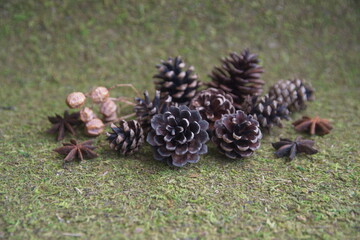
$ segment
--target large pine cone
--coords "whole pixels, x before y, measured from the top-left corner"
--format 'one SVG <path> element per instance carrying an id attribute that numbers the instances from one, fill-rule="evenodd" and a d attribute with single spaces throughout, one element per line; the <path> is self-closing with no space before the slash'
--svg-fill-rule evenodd
<path id="1" fill-rule="evenodd" d="M 223 90 L 231 95 L 234 101 L 234 105 L 236 109 L 240 109 L 242 103 L 247 95 L 254 96 L 262 95 L 261 94 L 263 90 L 264 81 L 260 79 L 261 74 L 264 72 L 263 68 L 259 65 L 259 61 L 256 54 L 252 54 L 247 48 L 239 55 L 236 53 L 231 53 L 230 56 L 222 60 L 223 65 L 220 67 L 215 67 L 210 76 L 212 80 L 209 84 L 210 87 L 218 88 Z"/>
<path id="2" fill-rule="evenodd" d="M 292 80 L 281 80 L 279 81 L 269 89 L 269 96 L 275 99 L 279 102 L 284 103 L 288 105 L 288 109 L 292 112 L 303 110 L 306 108 L 306 101 L 312 101 L 315 99 L 314 94 L 315 91 L 310 84 L 301 79 L 294 79 Z"/>
<path id="3" fill-rule="evenodd" d="M 151 102 L 147 91 L 144 92 L 144 99 L 138 98 L 134 98 L 137 103 L 134 108 L 137 118 L 137 119 L 141 125 L 145 134 L 147 134 L 151 129 L 151 120 L 154 115 L 157 114 L 166 112 L 171 105 L 173 105 L 171 96 L 166 96 L 168 97 L 160 99 L 160 91 L 157 90 L 154 98 Z"/>
<path id="4" fill-rule="evenodd" d="M 112 133 L 107 133 L 107 139 L 110 144 L 110 148 L 115 150 L 119 152 L 124 155 L 128 155 L 133 153 L 139 150 L 140 146 L 144 143 L 144 137 L 143 130 L 140 125 L 136 120 L 124 121 L 126 120 L 121 120 L 118 127 L 112 122 L 111 127 L 113 131 Z"/>
<path id="5" fill-rule="evenodd" d="M 169 57 L 168 61 L 163 61 L 157 66 L 159 73 L 153 77 L 161 80 L 155 81 L 157 91 L 160 90 L 161 94 L 161 98 L 167 97 L 169 95 L 171 96 L 173 101 L 182 105 L 188 105 L 191 100 L 196 94 L 200 83 L 198 80 L 198 76 L 193 72 L 195 67 L 191 66 L 185 71 L 185 64 L 180 57 L 170 58 Z"/>
<path id="6" fill-rule="evenodd" d="M 276 100 L 272 99 L 267 95 L 266 95 L 258 99 L 257 97 L 253 98 L 252 102 L 253 106 L 249 112 L 247 111 L 251 108 L 242 107 L 250 114 L 253 115 L 255 119 L 259 122 L 261 129 L 269 131 L 273 126 L 283 127 L 281 120 L 284 119 L 289 120 L 289 111 L 286 104 L 280 103 Z"/>
<path id="7" fill-rule="evenodd" d="M 237 113 L 224 115 L 221 119 L 216 121 L 214 127 L 214 133 L 212 137 L 212 141 L 217 145 L 220 152 L 224 154 L 228 157 L 233 159 L 238 158 L 251 156 L 255 150 L 257 150 L 260 146 L 260 140 L 262 136 L 261 130 L 259 128 L 259 123 L 250 115 L 246 115 L 243 111 L 239 110 L 235 112 Z"/>
<path id="8" fill-rule="evenodd" d="M 204 120 L 208 121 L 209 125 L 209 130 L 212 132 L 215 121 L 221 118 L 225 114 L 231 114 L 235 113 L 235 109 L 233 105 L 233 100 L 231 96 L 227 94 L 221 89 L 209 88 L 198 93 L 192 100 L 190 104 L 190 108 L 198 110 Z"/>
<path id="9" fill-rule="evenodd" d="M 208 128 L 208 123 L 204 120 L 201 119 L 200 113 L 196 110 L 191 110 L 186 106 L 182 105 L 178 107 L 170 107 L 169 111 L 162 114 L 158 114 L 153 117 L 151 121 L 152 130 L 149 133 L 147 137 L 147 142 L 154 147 L 154 159 L 166 161 L 171 165 L 181 167 L 188 163 L 197 163 L 201 157 L 198 155 L 207 153 L 207 147 L 205 144 L 209 139 L 208 135 L 206 131 Z"/>

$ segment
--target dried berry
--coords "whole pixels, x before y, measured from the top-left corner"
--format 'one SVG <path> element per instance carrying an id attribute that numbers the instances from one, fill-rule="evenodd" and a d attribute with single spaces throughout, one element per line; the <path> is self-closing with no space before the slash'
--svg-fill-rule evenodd
<path id="1" fill-rule="evenodd" d="M 100 112 L 104 117 L 105 122 L 109 122 L 113 121 L 117 119 L 117 115 L 116 113 L 117 109 L 117 105 L 116 104 L 113 100 L 107 99 L 106 101 L 102 102 L 100 108 Z"/>
<path id="2" fill-rule="evenodd" d="M 207 133 L 208 125 L 206 121 L 201 119 L 200 113 L 196 110 L 191 110 L 186 106 L 182 105 L 178 107 L 170 107 L 169 111 L 168 111 L 163 114 L 158 114 L 153 117 L 151 121 L 152 130 L 147 134 L 147 142 L 154 147 L 154 159 L 159 160 L 166 161 L 170 164 L 178 167 L 182 167 L 187 163 L 194 163 L 198 162 L 200 158 L 200 154 L 204 154 L 207 153 L 207 147 L 205 143 L 207 142 L 209 138 Z"/>
<path id="3" fill-rule="evenodd" d="M 109 90 L 105 87 L 97 87 L 93 89 L 90 94 L 90 98 L 92 99 L 94 103 L 101 103 L 108 99 L 109 95 Z"/>
<path id="4" fill-rule="evenodd" d="M 303 115 L 302 119 L 300 119 L 292 123 L 297 131 L 302 132 L 307 132 L 311 134 L 312 135 L 316 134 L 319 135 L 325 135 L 331 132 L 332 127 L 327 119 L 322 119 L 318 117 L 312 118 Z"/>
<path id="5" fill-rule="evenodd" d="M 79 159 L 80 160 L 96 158 L 98 155 L 93 151 L 96 147 L 92 146 L 93 141 L 91 140 L 86 141 L 81 143 L 77 143 L 77 141 L 71 138 L 70 143 L 63 143 L 63 146 L 58 148 L 54 149 L 54 151 L 62 155 L 66 155 L 64 162 L 69 162 L 75 159 Z"/>
<path id="6" fill-rule="evenodd" d="M 85 127 L 85 131 L 87 135 L 92 136 L 97 136 L 101 134 L 104 130 L 105 125 L 104 124 L 102 121 L 102 120 L 95 118 L 86 123 Z"/>
<path id="7" fill-rule="evenodd" d="M 71 108 L 79 108 L 83 106 L 86 100 L 86 99 L 85 95 L 81 92 L 73 92 L 68 95 L 66 99 L 66 104 Z"/>
<path id="8" fill-rule="evenodd" d="M 86 107 L 80 110 L 80 116 L 81 122 L 82 120 L 85 124 L 86 123 L 93 119 L 97 118 L 96 114 L 93 111 L 93 110 L 87 107 Z"/>
<path id="9" fill-rule="evenodd" d="M 280 138 L 280 142 L 272 143 L 272 146 L 277 150 L 274 154 L 278 157 L 283 157 L 288 156 L 290 161 L 293 160 L 297 153 L 301 153 L 310 154 L 310 155 L 315 154 L 319 151 L 313 148 L 314 142 L 315 141 L 304 139 L 300 138 L 302 137 L 297 137 L 295 141 L 292 141 L 288 139 L 284 138 Z"/>
<path id="10" fill-rule="evenodd" d="M 65 111 L 63 117 L 59 116 L 61 115 L 56 114 L 55 117 L 50 117 L 49 115 L 48 120 L 54 125 L 47 131 L 52 134 L 57 133 L 57 141 L 64 139 L 65 133 L 67 131 L 71 133 L 73 135 L 75 135 L 74 126 L 81 124 L 81 120 L 79 118 L 80 115 L 79 112 L 75 112 L 71 114 L 68 113 L 68 111 Z"/>

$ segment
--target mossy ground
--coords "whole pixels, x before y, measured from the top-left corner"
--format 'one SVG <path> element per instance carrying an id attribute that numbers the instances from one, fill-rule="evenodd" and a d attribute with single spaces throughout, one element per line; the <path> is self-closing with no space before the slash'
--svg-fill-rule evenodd
<path id="1" fill-rule="evenodd" d="M 279 239 L 356 239 L 360 233 L 359 183 L 360 53 L 359 3 L 355 1 L 266 1 L 135 1 L 61 1 L 13 0 L 0 3 L 0 155 L 0 238 L 7 239 L 218 239 L 248 239 L 252 238 Z M 316 89 L 316 101 L 310 104 L 305 112 L 294 115 L 293 120 L 303 115 L 317 115 L 331 120 L 335 129 L 325 137 L 313 137 L 320 152 L 312 156 L 298 156 L 291 164 L 275 158 L 270 143 L 281 137 L 295 138 L 296 134 L 288 121 L 283 129 L 276 129 L 262 140 L 262 148 L 251 158 L 238 161 L 227 160 L 212 147 L 199 163 L 180 169 L 173 169 L 152 159 L 150 147 L 146 146 L 136 156 L 122 157 L 110 151 L 103 137 L 96 138 L 100 158 L 68 165 L 68 169 L 62 169 L 62 158 L 50 151 L 61 144 L 44 132 L 49 126 L 46 116 L 63 112 L 65 95 L 73 91 L 86 91 L 97 85 L 111 86 L 117 83 L 132 83 L 141 91 L 147 89 L 153 94 L 152 76 L 156 71 L 154 65 L 169 56 L 181 55 L 187 63 L 194 65 L 201 79 L 208 82 L 207 73 L 230 51 L 240 51 L 247 47 L 259 54 L 266 72 L 263 76 L 268 86 L 279 80 L 297 76 L 311 81 Z M 120 88 L 116 94 L 131 96 L 129 91 Z M 79 132 L 79 139 L 87 139 Z M 8 105 L 15 109 L 4 110 Z"/>

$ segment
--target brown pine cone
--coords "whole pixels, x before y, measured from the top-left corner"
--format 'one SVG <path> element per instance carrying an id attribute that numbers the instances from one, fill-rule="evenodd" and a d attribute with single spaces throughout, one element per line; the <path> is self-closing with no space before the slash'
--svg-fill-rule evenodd
<path id="1" fill-rule="evenodd" d="M 196 110 L 191 110 L 186 106 L 182 105 L 178 107 L 170 107 L 168 111 L 163 114 L 158 114 L 153 117 L 151 121 L 152 129 L 147 136 L 147 142 L 153 147 L 155 160 L 165 161 L 170 165 L 181 167 L 189 163 L 195 163 L 199 161 L 201 154 L 207 153 L 207 148 L 206 143 L 209 139 L 207 131 L 208 127 L 208 123 L 204 120 L 202 120 L 200 113 Z"/>
<path id="2" fill-rule="evenodd" d="M 185 69 L 185 64 L 179 56 L 174 58 L 169 58 L 168 61 L 163 61 L 158 65 L 156 66 L 159 72 L 153 77 L 160 80 L 155 81 L 157 91 L 160 90 L 161 94 L 161 98 L 166 98 L 169 94 L 172 98 L 172 101 L 179 104 L 184 105 L 188 105 L 191 100 L 196 94 L 200 83 L 198 80 L 198 76 L 193 72 L 195 67 L 191 66 L 187 69 Z"/>
<path id="3" fill-rule="evenodd" d="M 233 105 L 233 101 L 232 97 L 228 94 L 226 94 L 223 90 L 214 88 L 209 88 L 198 93 L 192 100 L 190 104 L 190 109 L 195 109 L 199 111 L 201 115 L 204 120 L 208 121 L 209 125 L 209 130 L 212 132 L 215 121 L 221 118 L 225 114 L 231 114 L 235 113 L 235 109 Z"/>
<path id="4" fill-rule="evenodd" d="M 264 71 L 262 67 L 259 65 L 259 61 L 256 54 L 252 54 L 247 48 L 239 55 L 236 53 L 231 53 L 230 56 L 222 60 L 223 65 L 220 67 L 215 67 L 209 77 L 213 80 L 209 84 L 210 87 L 218 88 L 223 90 L 227 93 L 230 94 L 234 101 L 234 105 L 236 109 L 240 109 L 245 97 L 248 95 L 253 96 L 260 96 L 263 90 L 264 81 L 260 79 L 261 75 Z"/>
<path id="5" fill-rule="evenodd" d="M 138 122 L 140 123 L 143 129 L 145 134 L 146 134 L 150 131 L 151 127 L 151 120 L 153 116 L 157 114 L 166 112 L 169 108 L 170 106 L 175 105 L 173 104 L 171 96 L 167 96 L 166 98 L 160 98 L 160 91 L 157 90 L 155 94 L 154 98 L 151 102 L 149 95 L 147 91 L 144 92 L 144 99 L 139 98 L 135 98 L 136 103 L 137 103 L 134 108 L 134 110 L 136 114 Z"/>
<path id="6" fill-rule="evenodd" d="M 260 139 L 262 138 L 262 134 L 260 129 L 259 124 L 251 115 L 246 115 L 243 111 L 239 110 L 235 112 L 237 113 L 224 115 L 221 119 L 216 121 L 214 127 L 214 132 L 212 137 L 212 141 L 217 145 L 220 152 L 224 154 L 228 157 L 233 159 L 238 158 L 251 156 L 255 150 L 257 150 L 260 146 Z"/>
<path id="7" fill-rule="evenodd" d="M 110 124 L 113 131 L 112 133 L 107 133 L 107 139 L 110 144 L 110 148 L 115 150 L 124 155 L 128 155 L 133 153 L 139 150 L 144 141 L 144 136 L 143 131 L 139 123 L 135 120 L 128 121 L 122 120 L 119 123 L 119 127 L 114 124 Z"/>
<path id="8" fill-rule="evenodd" d="M 280 103 L 284 103 L 288 105 L 288 109 L 292 112 L 300 111 L 305 109 L 307 101 L 313 101 L 315 98 L 314 94 L 315 90 L 313 89 L 311 85 L 304 80 L 300 79 L 294 79 L 292 80 L 281 80 L 279 81 L 269 89 L 269 96 L 274 99 L 275 99 Z"/>
<path id="9" fill-rule="evenodd" d="M 282 127 L 283 125 L 281 121 L 283 119 L 289 120 L 289 111 L 286 104 L 280 103 L 276 100 L 272 99 L 267 95 L 257 99 L 256 97 L 252 101 L 253 107 L 249 113 L 258 121 L 260 126 L 262 130 L 266 129 L 268 131 L 274 126 Z"/>

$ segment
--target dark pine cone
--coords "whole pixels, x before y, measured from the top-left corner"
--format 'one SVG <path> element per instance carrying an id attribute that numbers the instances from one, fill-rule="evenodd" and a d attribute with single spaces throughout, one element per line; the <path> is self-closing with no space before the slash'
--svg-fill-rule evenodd
<path id="1" fill-rule="evenodd" d="M 243 111 L 239 110 L 235 112 L 237 113 L 224 115 L 221 119 L 216 121 L 214 127 L 214 133 L 212 139 L 213 142 L 217 145 L 219 150 L 228 157 L 233 159 L 238 158 L 251 156 L 255 150 L 257 150 L 260 146 L 260 140 L 262 136 L 261 130 L 259 128 L 259 123 L 250 115 L 246 115 Z"/>
<path id="2" fill-rule="evenodd" d="M 178 107 L 170 107 L 169 111 L 168 111 L 163 114 L 158 114 L 153 117 L 151 121 L 152 130 L 149 133 L 147 137 L 147 142 L 154 147 L 154 159 L 166 161 L 171 165 L 181 167 L 188 163 L 197 163 L 201 157 L 198 155 L 207 153 L 207 147 L 205 144 L 209 139 L 208 135 L 206 131 L 208 128 L 208 123 L 204 120 L 201 119 L 200 113 L 196 110 L 191 110 L 186 106 L 182 105 Z"/>
<path id="3" fill-rule="evenodd" d="M 222 60 L 223 65 L 220 67 L 215 67 L 210 76 L 212 80 L 209 84 L 210 87 L 218 88 L 223 90 L 231 95 L 234 101 L 234 105 L 236 109 L 240 109 L 246 95 L 255 96 L 261 95 L 263 89 L 264 81 L 260 79 L 261 74 L 264 72 L 263 68 L 259 65 L 259 61 L 257 55 L 250 53 L 250 51 L 246 49 L 239 55 L 236 53 L 231 53 L 230 56 Z"/>
<path id="4" fill-rule="evenodd" d="M 151 127 L 151 120 L 154 115 L 157 114 L 166 112 L 171 105 L 173 105 L 171 96 L 166 96 L 168 97 L 160 99 L 160 91 L 156 91 L 154 99 L 151 102 L 147 91 L 145 91 L 144 94 L 144 99 L 138 98 L 134 98 L 137 103 L 135 107 L 134 108 L 137 118 L 143 129 L 145 134 L 146 134 L 150 131 Z"/>
<path id="5" fill-rule="evenodd" d="M 264 131 L 265 128 L 268 132 L 273 126 L 283 127 L 281 120 L 284 119 L 289 120 L 289 111 L 286 104 L 280 103 L 276 100 L 272 99 L 267 95 L 260 98 L 255 97 L 251 98 L 247 98 L 242 106 L 242 107 L 246 113 L 253 115 L 255 119 L 259 122 L 260 126 Z"/>
<path id="6" fill-rule="evenodd" d="M 126 120 L 121 120 L 118 127 L 114 124 L 110 124 L 113 131 L 112 133 L 107 133 L 107 139 L 110 144 L 110 148 L 115 150 L 119 152 L 124 155 L 128 155 L 133 153 L 139 150 L 140 146 L 144 143 L 144 137 L 143 130 L 140 125 L 136 120 L 124 121 Z"/>
<path id="7" fill-rule="evenodd" d="M 163 61 L 157 66 L 159 73 L 153 77 L 160 80 L 155 81 L 157 91 L 160 90 L 161 94 L 161 98 L 167 97 L 169 95 L 171 96 L 173 101 L 182 105 L 188 105 L 191 100 L 195 95 L 199 86 L 198 76 L 193 73 L 195 67 L 191 66 L 185 71 L 185 64 L 180 57 L 169 58 L 167 62 Z"/>
<path id="8" fill-rule="evenodd" d="M 295 79 L 291 80 L 281 80 L 279 81 L 269 89 L 269 96 L 275 99 L 279 102 L 284 103 L 288 105 L 288 109 L 292 112 L 303 110 L 306 108 L 307 101 L 313 101 L 315 98 L 314 94 L 315 90 L 311 86 L 311 85 L 303 80 L 299 79 Z"/>
<path id="9" fill-rule="evenodd" d="M 205 90 L 204 90 L 197 94 L 192 100 L 190 104 L 190 108 L 198 110 L 204 120 L 208 121 L 209 125 L 209 130 L 212 132 L 215 121 L 221 118 L 225 114 L 231 114 L 235 113 L 235 109 L 233 105 L 233 100 L 231 96 L 227 94 L 221 89 L 210 88 Z"/>

